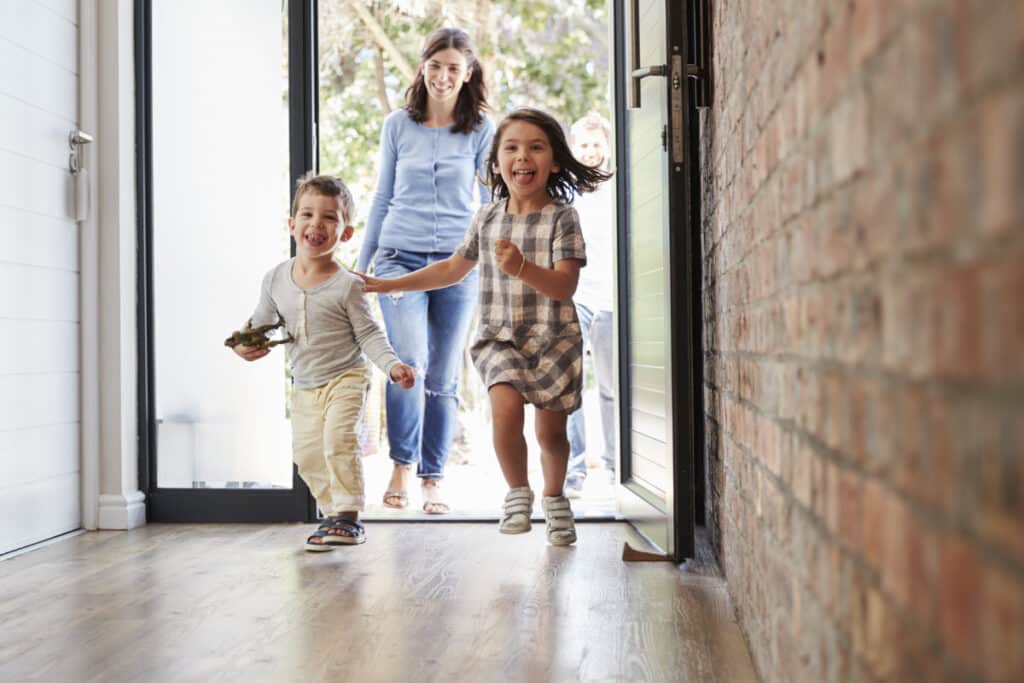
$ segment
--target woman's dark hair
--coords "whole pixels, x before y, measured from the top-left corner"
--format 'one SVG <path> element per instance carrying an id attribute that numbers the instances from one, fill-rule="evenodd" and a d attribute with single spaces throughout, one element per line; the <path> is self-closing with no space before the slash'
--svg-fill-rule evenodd
<path id="1" fill-rule="evenodd" d="M 442 28 L 436 30 L 428 36 L 421 54 L 420 62 L 413 82 L 406 91 L 406 109 L 414 122 L 421 123 L 427 118 L 427 89 L 424 78 L 423 64 L 436 53 L 442 50 L 453 48 L 461 52 L 465 59 L 467 68 L 471 70 L 471 77 L 461 86 L 455 106 L 453 132 L 460 133 L 470 133 L 483 123 L 484 118 L 482 112 L 488 108 L 486 99 L 487 93 L 482 66 L 476 57 L 471 39 L 466 32 L 458 28 Z"/>
<path id="2" fill-rule="evenodd" d="M 549 195 L 566 203 L 571 203 L 575 195 L 594 191 L 600 183 L 609 179 L 612 174 L 597 167 L 588 166 L 579 161 L 573 154 L 560 124 L 550 115 L 540 110 L 532 108 L 519 108 L 507 115 L 496 130 L 488 157 L 487 165 L 488 183 L 492 189 L 493 198 L 497 200 L 509 197 L 508 188 L 504 180 L 496 169 L 501 140 L 508 125 L 515 121 L 521 121 L 533 124 L 541 129 L 547 137 L 552 149 L 553 163 L 559 167 L 559 172 L 549 175 L 545 189 Z"/>

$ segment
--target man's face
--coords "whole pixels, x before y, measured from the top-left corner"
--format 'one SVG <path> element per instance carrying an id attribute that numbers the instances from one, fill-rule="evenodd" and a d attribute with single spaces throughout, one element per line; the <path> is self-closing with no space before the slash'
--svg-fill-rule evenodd
<path id="1" fill-rule="evenodd" d="M 573 152 L 577 159 L 587 166 L 603 167 L 609 154 L 608 142 L 601 130 L 585 128 L 578 131 L 574 136 Z"/>

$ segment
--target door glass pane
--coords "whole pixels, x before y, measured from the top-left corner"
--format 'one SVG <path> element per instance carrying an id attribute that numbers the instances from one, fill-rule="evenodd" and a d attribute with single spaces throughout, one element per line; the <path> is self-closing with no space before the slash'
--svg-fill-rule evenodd
<path id="1" fill-rule="evenodd" d="M 286 3 L 279 0 L 177 0 L 152 3 L 153 242 L 153 302 L 158 488 L 291 487 L 292 473 L 287 417 L 285 353 L 280 347 L 258 362 L 246 363 L 223 344 L 229 333 L 242 327 L 256 305 L 263 274 L 290 254 L 286 222 L 289 196 Z"/>

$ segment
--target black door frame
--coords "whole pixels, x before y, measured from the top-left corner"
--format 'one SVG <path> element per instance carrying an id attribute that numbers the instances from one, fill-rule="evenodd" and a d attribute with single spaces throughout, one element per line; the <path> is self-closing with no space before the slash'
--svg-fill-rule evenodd
<path id="1" fill-rule="evenodd" d="M 671 243 L 669 258 L 670 291 L 684 294 L 671 297 L 672 434 L 673 446 L 673 562 L 695 557 L 695 525 L 704 520 L 704 455 L 702 265 L 700 226 L 701 219 L 697 122 L 695 104 L 701 102 L 703 84 L 687 82 L 681 130 L 684 141 L 684 162 L 675 168 L 669 159 L 669 207 Z M 666 1 L 666 55 L 681 55 L 685 64 L 703 67 L 705 55 L 704 39 L 704 0 Z M 617 206 L 618 233 L 617 237 L 618 273 L 628 273 L 629 253 L 628 220 L 629 181 L 625 171 L 629 168 L 629 135 L 625 116 L 616 116 L 617 193 L 620 199 Z M 631 387 L 629 329 L 629 278 L 618 278 L 619 321 L 618 337 L 619 345 L 619 384 L 624 387 Z M 628 73 L 627 46 L 616 29 L 614 45 L 614 104 L 616 112 L 627 112 Z M 624 485 L 641 498 L 647 499 L 646 492 L 630 484 L 631 416 L 628 401 L 619 401 L 621 479 Z M 613 0 L 613 21 L 616 28 L 626 24 L 626 3 L 636 0 Z M 667 101 L 671 102 L 671 80 L 666 77 Z"/>
<path id="2" fill-rule="evenodd" d="M 158 487 L 157 472 L 155 377 L 153 338 L 152 257 L 152 54 L 152 0 L 136 0 L 134 9 L 136 138 L 137 263 L 138 443 L 139 488 L 146 493 L 147 522 L 265 522 L 310 521 L 316 519 L 316 504 L 294 466 L 292 489 L 203 489 Z M 290 185 L 307 170 L 317 168 L 315 136 L 317 112 L 316 81 L 316 0 L 288 0 L 288 56 L 290 119 Z"/>

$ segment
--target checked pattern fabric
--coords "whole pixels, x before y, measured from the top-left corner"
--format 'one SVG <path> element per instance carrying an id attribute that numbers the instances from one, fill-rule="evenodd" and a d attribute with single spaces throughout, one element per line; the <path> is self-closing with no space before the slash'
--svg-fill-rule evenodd
<path id="1" fill-rule="evenodd" d="M 542 409 L 571 412 L 580 406 L 582 387 L 582 337 L 575 307 L 571 301 L 557 301 L 538 292 L 520 280 L 501 271 L 494 260 L 494 241 L 504 238 L 516 245 L 528 260 L 549 269 L 559 260 L 576 259 L 586 263 L 585 245 L 577 212 L 571 205 L 554 202 L 539 212 L 524 216 L 506 213 L 507 199 L 480 209 L 457 252 L 467 259 L 480 262 L 479 321 L 476 339 L 470 348 L 474 364 L 487 387 L 506 382 L 514 386 L 526 401 Z"/>

